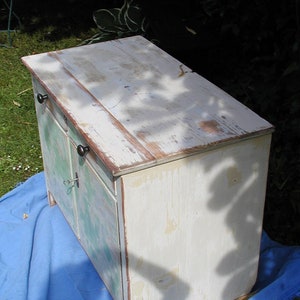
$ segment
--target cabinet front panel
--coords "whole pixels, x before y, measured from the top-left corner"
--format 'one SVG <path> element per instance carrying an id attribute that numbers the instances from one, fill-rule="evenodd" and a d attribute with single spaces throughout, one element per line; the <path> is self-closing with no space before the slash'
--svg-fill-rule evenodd
<path id="1" fill-rule="evenodd" d="M 75 167 L 79 180 L 79 186 L 76 190 L 76 198 L 78 214 L 78 222 L 80 241 L 101 277 L 112 295 L 114 299 L 121 299 L 122 289 L 121 277 L 120 256 L 118 227 L 116 201 L 113 196 L 106 187 L 106 186 L 94 170 L 87 159 L 80 157 L 76 152 L 75 144 L 72 144 L 73 148 L 72 153 L 72 162 Z"/>
<path id="2" fill-rule="evenodd" d="M 46 174 L 46 178 L 49 200 L 55 200 L 59 205 L 59 206 L 73 230 L 77 234 L 77 221 L 76 210 L 74 204 L 73 191 L 76 186 L 70 166 L 69 155 L 69 142 L 65 131 L 60 126 L 53 115 L 48 109 L 48 105 L 44 104 L 36 103 L 36 108 L 39 126 L 41 145 L 43 155 L 44 169 Z"/>

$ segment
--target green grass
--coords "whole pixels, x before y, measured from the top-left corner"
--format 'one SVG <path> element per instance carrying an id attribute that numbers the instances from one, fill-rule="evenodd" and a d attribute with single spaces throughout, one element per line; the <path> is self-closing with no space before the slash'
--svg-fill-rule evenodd
<path id="1" fill-rule="evenodd" d="M 41 31 L 37 31 L 32 34 L 18 32 L 12 34 L 13 42 L 13 48 L 0 47 L 0 52 L 0 183 L 0 196 L 4 194 L 34 174 L 43 170 L 42 159 L 32 90 L 31 85 L 31 76 L 29 72 L 21 62 L 21 57 L 34 54 L 72 47 L 77 45 L 84 39 L 92 35 L 89 31 L 85 35 L 79 34 L 79 37 L 74 35 L 64 37 L 57 41 L 52 41 L 45 39 L 45 28 Z M 0 39 L 0 43 L 6 43 L 6 34 L 1 32 Z M 47 28 L 48 32 L 52 28 Z"/>

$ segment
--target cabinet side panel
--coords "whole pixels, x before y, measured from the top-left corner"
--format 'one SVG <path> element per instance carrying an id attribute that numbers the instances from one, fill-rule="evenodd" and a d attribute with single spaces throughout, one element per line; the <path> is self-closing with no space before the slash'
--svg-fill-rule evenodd
<path id="1" fill-rule="evenodd" d="M 270 141 L 270 134 L 176 161 L 124 176 L 124 195 L 123 202 L 128 272 L 128 277 L 131 299 L 208 299 L 212 300 L 233 299 L 250 290 L 256 279 L 263 213 Z"/>

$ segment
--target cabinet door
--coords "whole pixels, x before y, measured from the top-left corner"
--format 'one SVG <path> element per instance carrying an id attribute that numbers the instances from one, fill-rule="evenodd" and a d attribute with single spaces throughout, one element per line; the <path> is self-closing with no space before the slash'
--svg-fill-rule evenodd
<path id="1" fill-rule="evenodd" d="M 70 164 L 70 147 L 66 132 L 60 125 L 54 116 L 51 111 L 54 109 L 53 104 L 49 98 L 44 104 L 36 103 L 36 108 L 39 130 L 43 158 L 44 168 L 48 192 L 49 202 L 53 201 L 57 202 L 65 217 L 75 233 L 77 233 L 77 220 L 73 191 L 76 186 L 76 180 L 74 181 Z"/>
<path id="2" fill-rule="evenodd" d="M 79 181 L 79 186 L 76 190 L 76 198 L 78 213 L 78 219 L 79 237 L 82 245 L 110 292 L 114 299 L 122 299 L 122 292 L 121 271 L 117 211 L 116 203 L 115 199 L 86 157 L 80 157 L 76 151 L 76 146 L 74 143 L 72 152 L 71 150 L 72 162 L 78 175 Z"/>

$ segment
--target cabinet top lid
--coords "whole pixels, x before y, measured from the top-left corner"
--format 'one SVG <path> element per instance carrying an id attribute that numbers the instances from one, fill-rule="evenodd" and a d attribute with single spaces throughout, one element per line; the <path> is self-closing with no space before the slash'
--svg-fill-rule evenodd
<path id="1" fill-rule="evenodd" d="M 211 149 L 218 146 L 238 140 L 268 133 L 272 131 L 273 126 L 229 95 L 141 36 L 135 36 L 101 43 L 23 57 L 23 62 L 43 86 L 97 154 L 114 175 L 118 175 Z"/>

